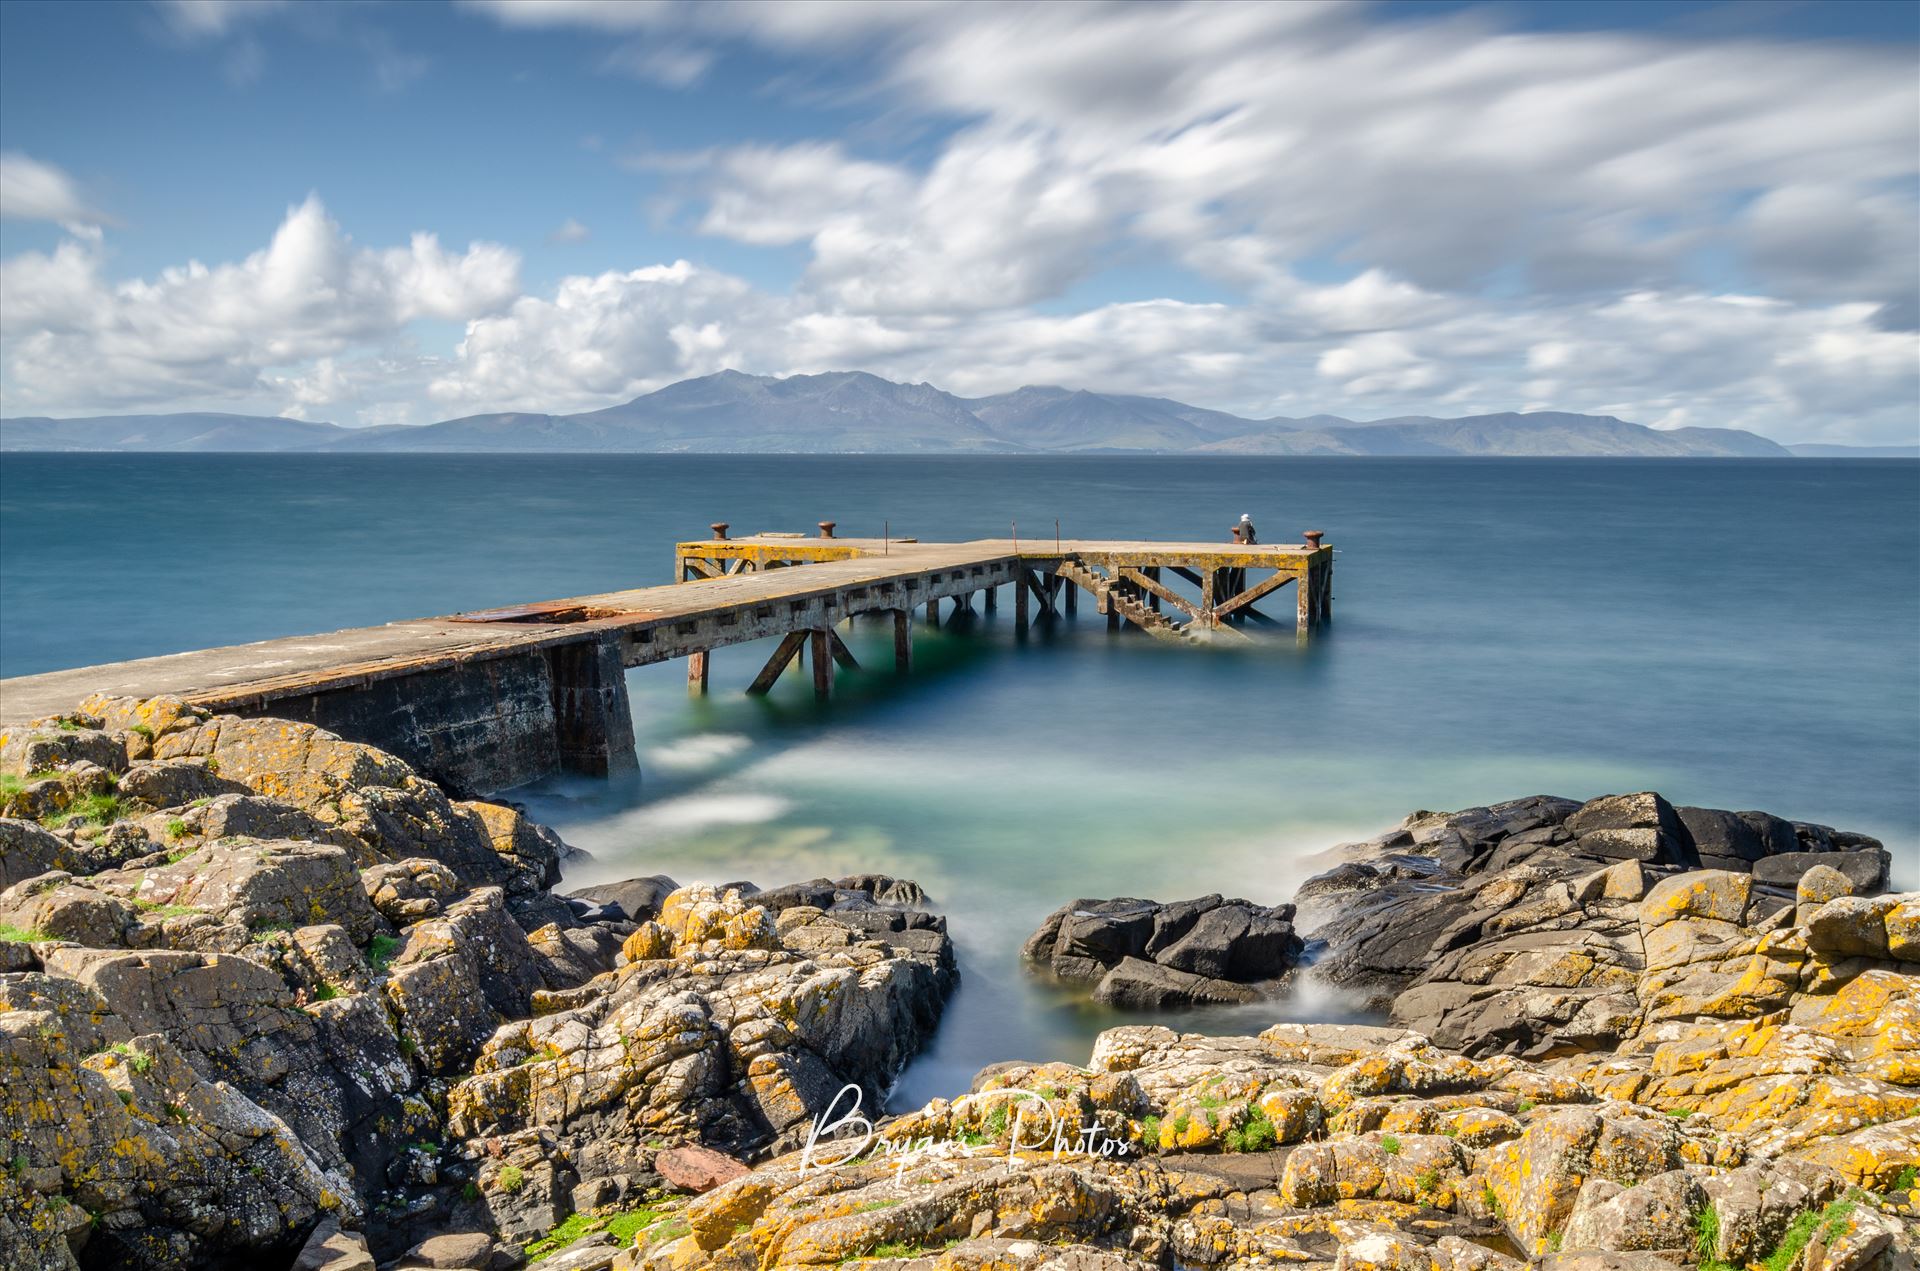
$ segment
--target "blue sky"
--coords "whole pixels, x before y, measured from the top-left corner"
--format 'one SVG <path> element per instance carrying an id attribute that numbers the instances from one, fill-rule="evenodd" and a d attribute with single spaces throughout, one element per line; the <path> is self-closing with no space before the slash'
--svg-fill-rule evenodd
<path id="1" fill-rule="evenodd" d="M 855 367 L 971 393 L 1037 382 L 1160 393 L 1252 415 L 1438 413 L 1546 407 L 1614 413 L 1657 425 L 1737 425 L 1791 440 L 1913 441 L 1916 428 L 1916 101 L 1920 6 L 1906 4 L 832 5 L 520 3 L 12 3 L 0 7 L 0 151 L 6 152 L 0 400 L 7 414 L 222 409 L 360 422 L 416 422 L 487 409 L 586 410 L 725 365 L 771 374 Z"/>

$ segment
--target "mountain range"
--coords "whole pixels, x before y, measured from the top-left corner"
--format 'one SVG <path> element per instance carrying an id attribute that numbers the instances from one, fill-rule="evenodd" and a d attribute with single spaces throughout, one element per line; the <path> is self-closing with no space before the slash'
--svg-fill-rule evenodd
<path id="1" fill-rule="evenodd" d="M 674 384 L 614 407 L 567 415 L 515 412 L 468 416 L 425 425 L 354 428 L 282 418 L 212 413 L 0 419 L 0 451 L 244 452 L 955 453 L 1198 453 L 1266 455 L 1701 457 L 1920 457 L 1920 446 L 1867 448 L 1780 444 L 1740 429 L 1688 428 L 1657 430 L 1616 418 L 1559 412 L 1502 413 L 1446 419 L 1420 415 L 1360 422 L 1330 415 L 1252 419 L 1163 399 L 1036 385 L 982 398 L 961 398 L 925 384 L 901 384 L 859 371 L 775 378 L 724 371 Z"/>

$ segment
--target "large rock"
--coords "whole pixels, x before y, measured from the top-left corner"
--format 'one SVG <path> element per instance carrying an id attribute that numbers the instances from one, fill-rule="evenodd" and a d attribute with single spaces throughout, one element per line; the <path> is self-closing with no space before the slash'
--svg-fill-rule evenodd
<path id="1" fill-rule="evenodd" d="M 1585 803 L 1565 820 L 1564 827 L 1575 838 L 1578 852 L 1591 856 L 1635 859 L 1651 863 L 1689 863 L 1695 859 L 1686 829 L 1675 809 L 1655 792 L 1641 792 L 1632 794 L 1603 796 Z"/>
<path id="2" fill-rule="evenodd" d="M 1253 1000 L 1258 995 L 1239 986 L 1278 980 L 1295 965 L 1303 944 L 1292 925 L 1293 905 L 1267 907 L 1214 895 L 1168 904 L 1132 898 L 1075 901 L 1051 914 L 1023 946 L 1023 957 L 1063 978 L 1096 981 L 1095 1000 L 1121 1007 L 1159 1007 Z"/>
<path id="3" fill-rule="evenodd" d="M 1190 973 L 1129 956 L 1107 972 L 1093 991 L 1093 999 L 1101 1004 L 1126 1009 L 1159 1009 L 1210 1004 L 1235 1004 L 1256 1001 L 1261 994 L 1247 985 Z"/>
<path id="4" fill-rule="evenodd" d="M 680 885 L 665 875 L 654 875 L 576 889 L 566 894 L 572 897 L 586 899 L 596 903 L 618 905 L 627 918 L 635 922 L 647 921 L 657 915 L 661 902 Z"/>
<path id="5" fill-rule="evenodd" d="M 141 904 L 193 909 L 249 930 L 286 929 L 320 923 L 338 924 L 363 943 L 381 926 L 348 852 L 344 848 L 299 842 L 245 842 L 236 844 L 211 843 L 177 862 L 103 877 L 103 882 L 121 885 Z"/>
<path id="6" fill-rule="evenodd" d="M 1880 847 L 1817 852 L 1795 852 L 1771 856 L 1755 861 L 1752 870 L 1757 881 L 1778 886 L 1793 887 L 1806 872 L 1817 867 L 1836 869 L 1847 877 L 1857 892 L 1870 892 L 1879 889 L 1887 880 L 1890 863 L 1889 852 Z"/>
<path id="7" fill-rule="evenodd" d="M 80 858 L 73 844 L 28 821 L 11 818 L 0 818 L 0 890 L 50 871 L 80 872 Z"/>
<path id="8" fill-rule="evenodd" d="M 14 1165 L 6 1175 L 8 1265 L 72 1267 L 68 1238 L 82 1242 L 89 1265 L 180 1268 L 284 1260 L 289 1243 L 330 1212 L 355 1219 L 360 1213 L 347 1177 L 320 1161 L 291 1125 L 225 1082 L 211 1080 L 164 1034 L 140 1029 L 72 980 L 25 974 L 0 981 L 0 1086 L 7 1092 L 4 1124 Z"/>
<path id="9" fill-rule="evenodd" d="M 1549 1237 L 1562 1229 L 1588 1179 L 1600 1178 L 1623 1186 L 1681 1167 L 1680 1136 L 1670 1120 L 1601 1108 L 1575 1107 L 1536 1116 L 1519 1138 L 1488 1148 L 1480 1164 L 1488 1188 L 1499 1201 L 1509 1233 L 1524 1252 L 1545 1253 L 1549 1247 Z"/>
<path id="10" fill-rule="evenodd" d="M 454 1087 L 449 1100 L 453 1133 L 481 1140 L 527 1131 L 537 1123 L 557 1136 L 570 1169 L 582 1180 L 645 1168 L 634 1156 L 647 1141 L 702 1141 L 737 1154 L 798 1141 L 849 1082 L 861 1090 L 866 1108 L 878 1109 L 884 1089 L 930 1034 L 954 981 L 951 947 L 944 933 L 901 919 L 899 931 L 839 919 L 836 911 L 795 905 L 774 918 L 754 897 L 692 886 L 665 897 L 657 923 L 640 928 L 652 941 L 648 955 L 569 993 L 564 1008 L 504 1026 L 487 1039 L 471 1076 Z M 869 915 L 873 903 L 863 894 L 849 916 Z"/>
<path id="11" fill-rule="evenodd" d="M 1565 1250 L 1599 1249 L 1617 1251 L 1669 1250 L 1684 1254 L 1694 1247 L 1696 1219 L 1709 1202 L 1701 1183 L 1686 1170 L 1671 1170 L 1626 1188 L 1607 1178 L 1589 1179 L 1581 1188 L 1562 1234 L 1561 1247 Z"/>

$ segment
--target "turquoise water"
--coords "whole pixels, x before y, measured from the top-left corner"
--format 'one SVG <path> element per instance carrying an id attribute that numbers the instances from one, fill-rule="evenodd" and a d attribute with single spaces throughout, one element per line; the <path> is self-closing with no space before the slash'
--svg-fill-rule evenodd
<path id="1" fill-rule="evenodd" d="M 1013 953 L 1042 914 L 1075 895 L 1185 896 L 1215 890 L 1278 902 L 1329 844 L 1374 833 L 1415 808 L 1451 808 L 1526 794 L 1657 788 L 1676 801 L 1769 810 L 1883 836 L 1908 884 L 1920 884 L 1920 464 L 1897 461 L 1538 461 L 1166 458 L 7 456 L 0 460 L 0 673 L 10 675 L 284 634 L 670 581 L 672 543 L 725 518 L 741 533 L 839 520 L 843 535 L 1001 536 L 1016 518 L 1025 536 L 1148 537 L 1217 539 L 1244 510 L 1273 542 L 1322 528 L 1337 548 L 1335 627 L 1315 646 L 1211 652 L 1110 635 L 1092 610 L 1017 640 L 1008 603 L 964 630 L 920 631 L 913 676 L 893 677 L 888 632 L 857 626 L 848 639 L 867 665 L 822 709 L 798 676 L 761 702 L 738 694 L 765 655 L 757 646 L 718 653 L 711 698 L 690 702 L 677 664 L 631 673 L 643 771 L 636 783 L 549 782 L 516 794 L 596 858 L 578 882 L 664 871 L 683 881 L 750 878 L 763 884 L 871 869 L 919 878 L 949 915 L 966 977 L 934 1049 L 902 1082 L 901 1101 L 955 1092 L 981 1064 L 1010 1057 L 1084 1059 L 1089 1036 L 1112 1019 L 1025 979 Z M 1207 1020 L 1239 1026 L 1348 1008 L 1318 999 Z"/>

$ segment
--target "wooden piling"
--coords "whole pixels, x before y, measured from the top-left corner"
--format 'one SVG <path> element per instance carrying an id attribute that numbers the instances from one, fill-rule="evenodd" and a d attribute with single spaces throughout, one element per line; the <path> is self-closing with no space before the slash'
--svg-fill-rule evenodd
<path id="1" fill-rule="evenodd" d="M 704 696 L 709 692 L 710 656 L 709 651 L 698 651 L 689 655 L 687 663 L 688 688 L 691 696 Z"/>
<path id="2" fill-rule="evenodd" d="M 894 652 L 897 672 L 903 674 L 910 672 L 912 656 L 911 627 L 912 620 L 911 611 L 903 608 L 892 611 L 894 635 Z"/>

